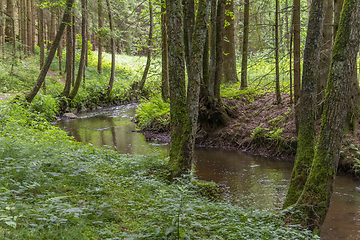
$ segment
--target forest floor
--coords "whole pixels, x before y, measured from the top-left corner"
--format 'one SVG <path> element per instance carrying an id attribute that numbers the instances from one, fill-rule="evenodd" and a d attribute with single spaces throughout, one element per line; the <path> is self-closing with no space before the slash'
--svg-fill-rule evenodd
<path id="1" fill-rule="evenodd" d="M 282 95 L 282 104 L 274 105 L 275 97 L 275 93 L 265 93 L 250 99 L 244 96 L 240 98 L 231 100 L 223 98 L 225 103 L 235 109 L 236 117 L 230 118 L 227 126 L 219 128 L 211 132 L 207 132 L 199 126 L 196 143 L 199 147 L 218 148 L 222 149 L 237 150 L 263 156 L 280 158 L 284 160 L 293 161 L 295 157 L 297 144 L 297 138 L 295 124 L 295 118 L 293 104 L 291 104 L 289 95 L 285 94 Z M 359 177 L 360 169 L 360 143 L 359 139 L 360 135 L 360 128 L 357 126 L 353 133 L 349 132 L 343 141 L 339 169 L 346 172 L 353 174 Z M 145 138 L 152 141 L 165 142 L 170 142 L 169 132 L 164 132 L 144 131 Z M 321 121 L 317 120 L 317 136 L 320 128 Z M 357 120 L 356 125 L 360 125 Z"/>

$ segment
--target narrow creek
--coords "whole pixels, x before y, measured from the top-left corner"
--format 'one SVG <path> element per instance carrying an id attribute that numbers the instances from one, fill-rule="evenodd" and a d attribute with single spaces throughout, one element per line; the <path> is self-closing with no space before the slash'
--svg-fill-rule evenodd
<path id="1" fill-rule="evenodd" d="M 235 151 L 224 151 L 215 149 L 195 148 L 195 169 L 200 179 L 213 181 L 227 187 L 225 197 L 233 203 L 245 207 L 262 210 L 273 210 L 281 208 L 288 186 L 293 164 L 275 159 L 250 155 Z M 143 154 L 158 153 L 162 155 L 167 155 L 169 151 L 169 145 L 146 142 L 144 136 L 140 133 L 135 132 L 136 126 L 131 121 L 136 109 L 137 104 L 129 104 L 120 106 L 81 113 L 78 119 L 57 121 L 56 125 L 67 132 L 79 142 L 90 143 L 96 146 L 102 146 L 106 145 L 124 154 Z M 350 176 L 339 174 L 336 179 L 329 212 L 323 225 L 321 233 L 321 239 L 360 239 L 360 192 L 357 187 L 360 187 L 360 181 L 354 181 Z"/>

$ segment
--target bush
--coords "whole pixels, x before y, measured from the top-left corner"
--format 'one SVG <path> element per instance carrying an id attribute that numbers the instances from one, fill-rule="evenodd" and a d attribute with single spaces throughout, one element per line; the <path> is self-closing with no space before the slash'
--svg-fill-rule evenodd
<path id="1" fill-rule="evenodd" d="M 142 99 L 142 100 L 136 112 L 135 118 L 137 118 L 137 122 L 140 128 L 144 130 L 151 130 L 164 131 L 169 129 L 170 123 L 170 105 L 168 102 L 164 102 L 159 95 L 158 95 L 153 98 L 150 101 L 146 99 Z"/>
<path id="2" fill-rule="evenodd" d="M 49 121 L 51 121 L 55 120 L 55 117 L 59 110 L 59 105 L 57 101 L 50 95 L 44 95 L 40 93 L 38 93 L 33 100 L 30 106 L 30 110 L 37 114 L 41 117 Z"/>

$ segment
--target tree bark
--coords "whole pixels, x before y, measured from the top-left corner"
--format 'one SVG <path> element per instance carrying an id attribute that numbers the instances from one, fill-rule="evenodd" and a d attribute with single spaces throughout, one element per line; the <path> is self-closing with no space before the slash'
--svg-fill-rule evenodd
<path id="1" fill-rule="evenodd" d="M 241 88 L 247 88 L 248 84 L 247 83 L 247 68 L 248 52 L 248 48 L 249 28 L 249 0 L 245 0 L 244 9 L 244 23 L 243 40 L 242 59 L 241 78 Z"/>
<path id="2" fill-rule="evenodd" d="M 323 43 L 321 47 L 321 53 L 319 65 L 319 75 L 317 83 L 317 105 L 318 103 L 317 112 L 317 118 L 321 117 L 323 106 L 323 101 L 325 97 L 325 92 L 327 80 L 331 63 L 331 54 L 333 43 L 332 39 L 333 33 L 333 0 L 327 0 L 327 9 L 325 15 L 324 25 L 323 38 Z"/>
<path id="3" fill-rule="evenodd" d="M 5 22 L 5 42 L 12 42 L 16 40 L 14 38 L 13 40 L 14 32 L 14 20 L 15 22 L 14 13 L 14 1 L 12 0 L 7 0 L 6 14 L 7 16 Z"/>
<path id="4" fill-rule="evenodd" d="M 168 167 L 171 172 L 169 178 L 180 175 L 188 170 L 188 164 L 183 152 L 183 143 L 187 141 L 191 132 L 189 118 L 187 117 L 186 96 L 185 81 L 184 40 L 183 42 L 184 37 L 182 29 L 183 29 L 182 14 L 182 0 L 167 0 L 166 4 L 168 16 L 168 35 L 169 57 L 169 70 L 172 74 L 169 74 L 170 98 L 170 128 L 171 133 L 170 154 L 170 159 L 168 163 Z"/>
<path id="5" fill-rule="evenodd" d="M 148 73 L 150 67 L 151 61 L 152 45 L 153 25 L 153 10 L 151 0 L 149 0 L 149 16 L 150 20 L 149 27 L 149 31 L 147 47 L 147 60 L 146 64 L 141 81 L 140 80 L 139 90 L 142 91 L 144 87 Z"/>
<path id="6" fill-rule="evenodd" d="M 1 57 L 4 57 L 4 48 L 5 40 L 4 27 L 4 23 L 3 19 L 4 15 L 4 4 L 3 0 L 0 0 L 0 42 L 1 52 L 3 56 Z"/>
<path id="7" fill-rule="evenodd" d="M 217 44 L 216 49 L 216 68 L 215 72 L 214 93 L 214 98 L 217 100 L 221 100 L 220 97 L 220 91 L 221 79 L 223 72 L 223 62 L 224 56 L 223 52 L 224 48 L 224 34 L 225 14 L 225 10 L 226 0 L 219 0 L 218 3 L 217 9 L 216 30 L 216 40 Z"/>
<path id="8" fill-rule="evenodd" d="M 211 28 L 210 35 L 210 61 L 209 76 L 208 89 L 208 93 L 211 98 L 214 98 L 215 94 L 214 88 L 215 84 L 215 80 L 216 62 L 216 50 L 217 46 L 216 37 L 216 21 L 217 15 L 216 17 L 217 11 L 216 12 L 217 6 L 217 1 L 215 0 L 211 0 L 211 9 L 210 30 Z"/>
<path id="9" fill-rule="evenodd" d="M 276 4 L 275 19 L 275 62 L 276 74 L 275 87 L 276 99 L 275 104 L 280 104 L 281 102 L 280 82 L 279 63 L 279 0 L 275 0 Z"/>
<path id="10" fill-rule="evenodd" d="M 71 11 L 74 0 L 67 0 L 66 3 L 66 8 L 63 17 L 62 21 L 57 32 L 56 37 L 53 44 L 53 47 L 51 48 L 43 68 L 36 82 L 36 83 L 31 92 L 30 91 L 26 97 L 26 99 L 30 104 L 36 95 L 40 88 L 45 78 L 54 56 L 56 51 L 56 49 L 61 39 L 61 37 L 67 24 L 69 24 L 71 15 Z"/>
<path id="11" fill-rule="evenodd" d="M 103 28 L 103 24 L 102 7 L 102 1 L 100 0 L 98 0 L 98 67 L 98 73 L 101 74 L 102 72 L 102 42 L 101 29 Z"/>
<path id="12" fill-rule="evenodd" d="M 107 0 L 106 1 L 108 7 L 109 19 L 110 30 L 111 38 L 111 47 L 112 55 L 111 68 L 111 72 L 107 93 L 108 98 L 110 97 L 111 89 L 112 91 L 115 75 L 115 47 L 114 32 L 112 14 L 110 2 L 111 1 Z"/>
<path id="13" fill-rule="evenodd" d="M 320 132 L 314 159 L 308 179 L 305 185 L 304 190 L 296 204 L 296 208 L 299 208 L 303 213 L 302 220 L 302 224 L 308 227 L 316 233 L 324 221 L 330 204 L 330 200 L 333 190 L 333 186 L 339 160 L 340 150 L 342 139 L 344 134 L 344 130 L 350 106 L 350 99 L 352 84 L 352 78 L 356 70 L 356 57 L 359 49 L 360 29 L 360 2 L 355 0 L 345 0 L 341 16 L 332 56 L 332 62 L 329 75 Z"/>
<path id="14" fill-rule="evenodd" d="M 36 31 L 35 26 L 35 0 L 31 0 L 31 11 L 33 14 L 32 19 L 31 17 L 32 32 L 31 36 L 32 36 L 30 48 L 31 53 L 34 54 L 35 54 L 35 35 Z"/>
<path id="15" fill-rule="evenodd" d="M 62 72 L 62 41 L 60 40 L 59 46 L 57 51 L 59 63 L 59 73 L 61 76 Z M 58 23 L 60 26 L 61 20 L 61 11 L 59 8 L 58 13 Z"/>
<path id="16" fill-rule="evenodd" d="M 70 91 L 74 76 L 73 73 L 73 61 L 75 61 L 75 59 L 73 59 L 73 39 L 72 34 L 73 28 L 71 25 L 72 21 L 72 17 L 70 17 L 69 24 L 68 26 L 67 24 L 66 39 L 66 64 L 65 68 L 66 74 L 66 79 L 64 89 L 62 95 L 66 97 L 67 98 L 69 97 Z"/>
<path id="17" fill-rule="evenodd" d="M 298 105 L 299 104 L 300 94 L 300 81 L 301 77 L 300 70 L 301 69 L 300 62 L 300 0 L 294 0 L 293 18 L 294 36 L 294 94 L 295 114 L 295 118 L 296 132 L 298 132 L 299 128 L 299 119 L 300 113 Z"/>
<path id="18" fill-rule="evenodd" d="M 235 83 L 238 81 L 237 74 L 236 66 L 235 41 L 235 21 L 234 4 L 234 0 L 229 0 L 226 4 L 225 9 L 226 13 L 225 20 L 228 24 L 225 28 L 225 36 L 226 40 L 224 43 L 224 49 L 225 57 L 224 55 L 223 74 L 223 82 L 226 83 Z"/>
<path id="19" fill-rule="evenodd" d="M 333 40 L 335 41 L 336 36 L 339 25 L 340 17 L 341 12 L 344 1 L 345 0 L 334 0 L 334 13 L 333 34 Z"/>
<path id="20" fill-rule="evenodd" d="M 76 61 L 76 19 L 73 11 L 72 22 L 72 72 L 73 70 L 72 77 L 72 86 L 74 86 L 75 80 Z"/>
<path id="21" fill-rule="evenodd" d="M 186 66 L 188 74 L 189 76 L 191 70 L 190 63 L 192 44 L 192 37 L 194 29 L 195 15 L 195 9 L 194 0 L 183 0 L 183 13 L 184 11 L 183 19 L 184 29 L 183 27 L 184 33 L 184 45 Z"/>
<path id="22" fill-rule="evenodd" d="M 33 15 L 31 5 L 31 0 L 27 0 L 27 43 L 28 53 L 33 55 L 31 47 L 32 45 L 32 21 Z"/>
<path id="23" fill-rule="evenodd" d="M 166 5 L 164 0 L 162 0 L 162 4 L 161 11 L 162 12 L 161 17 L 161 24 L 162 44 L 162 99 L 166 102 L 169 98 L 169 82 L 168 55 L 167 34 L 167 24 L 168 26 L 167 18 L 166 7 L 162 5 Z"/>
<path id="24" fill-rule="evenodd" d="M 315 134 L 315 116 L 317 103 L 316 98 L 316 87 L 317 83 L 320 57 L 320 52 L 323 36 L 323 26 L 327 4 L 327 0 L 313 0 L 312 2 L 308 25 L 308 29 L 304 54 L 303 67 L 302 88 L 300 102 L 298 107 L 301 113 L 299 121 L 298 144 L 294 167 L 292 173 L 289 189 L 284 204 L 285 208 L 296 203 L 302 192 L 307 179 L 308 173 L 314 156 Z"/>
<path id="25" fill-rule="evenodd" d="M 40 0 L 39 13 L 39 22 L 38 35 L 39 39 L 40 55 L 40 71 L 43 67 L 44 63 L 44 44 L 43 29 L 44 31 L 43 22 L 44 18 L 43 17 L 43 10 L 41 4 L 42 6 L 42 0 Z"/>
<path id="26" fill-rule="evenodd" d="M 73 87 L 70 93 L 69 97 L 71 100 L 74 99 L 77 94 L 82 78 L 85 66 L 85 58 L 87 46 L 87 39 L 86 28 L 87 30 L 86 21 L 87 17 L 86 10 L 87 0 L 81 0 L 82 10 L 82 27 L 81 25 L 82 42 L 81 55 L 79 64 L 77 77 Z"/>

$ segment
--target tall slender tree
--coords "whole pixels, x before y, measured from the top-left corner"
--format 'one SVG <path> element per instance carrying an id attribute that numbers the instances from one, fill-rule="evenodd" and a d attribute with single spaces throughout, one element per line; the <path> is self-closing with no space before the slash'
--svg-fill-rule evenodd
<path id="1" fill-rule="evenodd" d="M 301 114 L 299 121 L 298 144 L 295 163 L 292 173 L 289 189 L 284 204 L 284 208 L 296 203 L 302 192 L 307 179 L 309 169 L 310 169 L 313 159 L 315 150 L 314 146 L 315 142 L 315 123 L 316 101 L 316 86 L 317 82 L 320 57 L 320 52 L 323 36 L 323 26 L 327 4 L 327 0 L 313 0 L 309 17 L 308 30 L 304 54 L 303 67 L 302 89 L 299 107 Z"/>
<path id="2" fill-rule="evenodd" d="M 149 30 L 148 41 L 146 49 L 147 53 L 147 60 L 146 64 L 141 81 L 140 80 L 139 90 L 142 91 L 144 87 L 145 83 L 149 70 L 151 61 L 151 57 L 153 41 L 152 37 L 153 33 L 153 9 L 151 0 L 149 0 L 149 17 L 150 21 L 149 26 Z"/>
<path id="3" fill-rule="evenodd" d="M 249 0 L 245 0 L 244 9 L 244 22 L 243 41 L 242 57 L 241 78 L 241 88 L 247 88 L 248 84 L 247 83 L 247 69 L 248 53 L 249 25 L 249 6 L 250 2 Z"/>
<path id="4" fill-rule="evenodd" d="M 111 52 L 112 56 L 111 63 L 111 71 L 107 93 L 108 98 L 110 97 L 111 89 L 112 91 L 115 75 L 115 53 L 116 55 L 115 49 L 114 30 L 113 22 L 111 5 L 110 4 L 110 0 L 106 0 L 107 5 L 108 9 L 109 19 L 110 30 L 111 44 Z"/>
<path id="5" fill-rule="evenodd" d="M 237 77 L 236 63 L 235 44 L 235 23 L 234 4 L 234 0 L 229 0 L 226 4 L 225 9 L 226 13 L 225 18 L 226 23 L 225 26 L 226 26 L 224 31 L 226 41 L 224 41 L 224 54 L 223 75 L 223 82 L 226 83 L 233 83 L 237 82 L 238 78 Z"/>
<path id="6" fill-rule="evenodd" d="M 296 130 L 298 133 L 299 125 L 299 119 L 300 113 L 298 105 L 299 104 L 300 94 L 300 83 L 301 77 L 300 68 L 301 70 L 300 62 L 301 58 L 300 47 L 301 42 L 300 41 L 300 23 L 301 25 L 300 18 L 300 0 L 294 0 L 293 13 L 293 21 L 294 37 L 293 41 L 294 45 L 294 93 L 295 115 L 295 120 Z"/>
<path id="7" fill-rule="evenodd" d="M 40 88 L 44 80 L 49 69 L 56 52 L 56 50 L 61 39 L 61 37 L 64 31 L 66 26 L 70 23 L 71 11 L 74 0 L 67 0 L 66 3 L 66 8 L 64 12 L 63 18 L 58 30 L 52 47 L 49 52 L 48 56 L 36 82 L 36 83 L 32 90 L 27 94 L 26 99 L 30 104 L 36 95 Z"/>
<path id="8" fill-rule="evenodd" d="M 276 4 L 275 9 L 276 7 L 275 14 L 275 64 L 276 72 L 275 89 L 276 99 L 275 104 L 280 104 L 281 102 L 280 82 L 279 63 L 279 0 L 275 0 Z"/>
<path id="9" fill-rule="evenodd" d="M 166 1 L 162 0 L 161 5 L 161 26 L 162 46 L 162 96 L 163 100 L 167 101 L 169 98 L 169 78 L 168 59 L 168 54 L 167 33 L 167 15 L 166 11 L 165 2 Z"/>
<path id="10" fill-rule="evenodd" d="M 102 35 L 101 37 L 102 31 L 101 33 L 103 26 L 103 20 L 102 5 L 102 1 L 100 0 L 98 0 L 98 67 L 98 73 L 101 74 L 102 72 L 102 47 L 103 49 L 102 40 Z"/>
<path id="11" fill-rule="evenodd" d="M 356 71 L 356 58 L 359 50 L 360 36 L 360 2 L 356 0 L 345 0 L 344 3 L 337 35 L 336 36 L 332 57 L 332 61 L 327 86 L 321 126 L 314 157 L 310 172 L 302 193 L 300 197 L 296 203 L 295 208 L 301 210 L 303 214 L 301 217 L 302 224 L 317 233 L 325 219 L 329 207 L 338 165 L 340 153 L 340 149 L 348 114 L 351 107 L 350 101 L 353 84 L 353 76 Z"/>

